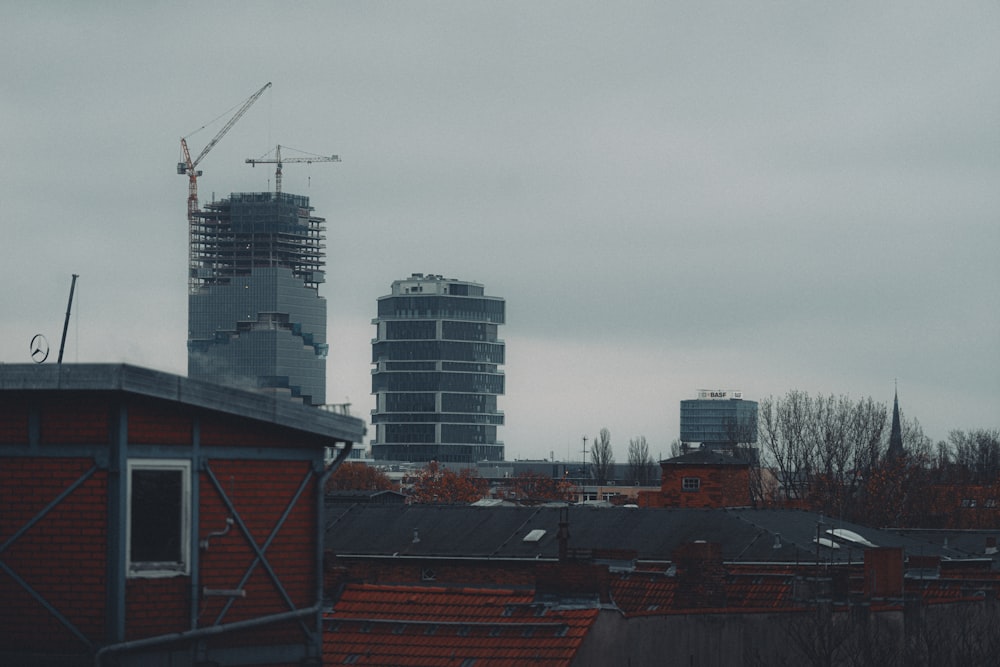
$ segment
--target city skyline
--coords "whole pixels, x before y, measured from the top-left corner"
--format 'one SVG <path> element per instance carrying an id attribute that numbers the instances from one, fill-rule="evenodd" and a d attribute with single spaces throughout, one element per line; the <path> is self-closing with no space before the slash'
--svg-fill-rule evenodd
<path id="1" fill-rule="evenodd" d="M 274 171 L 243 164 L 279 144 L 343 158 L 341 165 L 288 165 L 283 190 L 307 196 L 327 222 L 328 271 L 320 293 L 328 302 L 327 402 L 350 404 L 366 420 L 372 407 L 370 360 L 374 303 L 393 279 L 419 271 L 483 283 L 508 303 L 504 442 L 507 458 L 578 458 L 582 442 L 607 426 L 619 461 L 630 437 L 647 436 L 653 456 L 666 456 L 679 431 L 679 403 L 703 388 L 739 387 L 750 401 L 798 390 L 872 398 L 891 407 L 897 377 L 901 410 L 937 442 L 952 430 L 1000 427 L 1000 224 L 999 69 L 1000 8 L 989 2 L 804 7 L 633 3 L 629 11 L 602 3 L 360 3 L 280 5 L 260 1 L 240 8 L 188 4 L 122 9 L 54 3 L 13 7 L 2 54 L 11 65 L 0 101 L 7 158 L 0 167 L 4 228 L 0 363 L 27 363 L 31 337 L 40 332 L 57 348 L 72 274 L 79 274 L 64 362 L 126 362 L 184 375 L 186 366 L 187 183 L 174 172 L 181 135 L 200 151 L 219 125 L 191 134 L 271 80 L 273 85 L 199 166 L 201 204 L 237 192 L 273 191 Z"/>

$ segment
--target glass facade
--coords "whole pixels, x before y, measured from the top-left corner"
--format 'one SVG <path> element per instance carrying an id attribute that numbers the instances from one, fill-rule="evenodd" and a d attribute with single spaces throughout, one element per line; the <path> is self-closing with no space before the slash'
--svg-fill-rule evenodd
<path id="1" fill-rule="evenodd" d="M 326 301 L 317 291 L 323 280 L 324 219 L 312 216 L 308 198 L 284 193 L 237 193 L 224 200 L 207 205 L 201 216 L 192 252 L 192 275 L 199 279 L 189 295 L 188 374 L 191 378 L 283 395 L 311 405 L 325 404 L 326 314 Z"/>
<path id="2" fill-rule="evenodd" d="M 502 298 L 485 296 L 483 285 L 431 275 L 413 274 L 410 278 L 393 282 L 391 294 L 378 299 L 375 337 L 372 347 L 372 391 L 376 398 L 376 408 L 371 412 L 376 438 L 371 442 L 373 459 L 381 460 L 461 462 L 500 461 L 504 459 L 503 444 L 497 441 L 497 427 L 504 423 L 504 416 L 497 408 L 497 396 L 504 394 L 504 342 L 498 338 L 498 326 L 505 322 L 505 302 Z"/>
<path id="3" fill-rule="evenodd" d="M 737 444 L 752 444 L 757 442 L 758 402 L 739 399 L 714 400 L 708 399 L 693 399 L 680 401 L 680 440 L 684 443 L 700 443 L 706 446 L 718 448 L 731 447 Z"/>

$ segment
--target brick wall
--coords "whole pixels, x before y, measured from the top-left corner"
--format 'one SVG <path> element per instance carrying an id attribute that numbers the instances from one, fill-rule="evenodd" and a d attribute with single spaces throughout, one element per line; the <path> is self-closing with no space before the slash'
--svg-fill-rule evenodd
<path id="1" fill-rule="evenodd" d="M 28 413 L 26 400 L 16 398 L 6 398 L 0 402 L 0 444 L 26 444 L 28 440 Z"/>
<path id="2" fill-rule="evenodd" d="M 103 471 L 97 471 L 0 554 L 0 559 L 86 636 L 95 640 L 103 636 L 104 625 L 107 534 L 106 530 L 107 476 Z M 0 542 L 6 541 L 91 468 L 94 461 L 84 458 L 10 458 L 0 461 Z M 0 570 L 0 649 L 5 650 L 52 650 L 79 651 L 83 644 L 45 608 L 4 572 Z"/>
<path id="3" fill-rule="evenodd" d="M 145 444 L 190 445 L 192 441 L 193 417 L 180 406 L 165 401 L 137 400 L 131 402 L 128 407 L 128 439 L 130 443 Z"/>
<path id="4" fill-rule="evenodd" d="M 265 423 L 257 423 L 242 419 L 216 414 L 208 414 L 203 417 L 201 423 L 201 445 L 237 446 L 296 447 L 320 447 L 326 443 L 316 436 L 291 432 L 287 429 Z"/>
<path id="5" fill-rule="evenodd" d="M 62 392 L 27 399 L 14 396 L 0 404 L 0 546 L 6 542 L 86 473 L 89 477 L 0 553 L 0 560 L 95 645 L 102 645 L 107 639 L 108 471 L 95 468 L 95 460 L 84 456 L 3 457 L 4 444 L 28 445 L 30 410 L 38 407 L 41 449 L 50 454 L 72 453 L 74 445 L 108 445 L 112 437 L 119 393 L 74 394 Z M 251 539 L 262 549 L 304 481 L 305 489 L 266 551 L 268 562 L 296 609 L 314 605 L 316 591 L 317 499 L 312 461 L 238 460 L 211 460 L 207 463 L 250 531 L 249 538 L 234 524 L 225 536 L 211 537 L 208 549 L 200 552 L 201 576 L 195 588 L 236 589 L 256 558 Z M 87 646 L 11 576 L 0 569 L 0 652 L 85 653 Z M 189 575 L 157 578 L 128 578 L 125 582 L 125 638 L 129 640 L 187 630 L 191 628 L 192 581 Z M 127 398 L 129 445 L 177 445 L 178 457 L 188 457 L 196 412 L 158 399 Z M 204 416 L 203 443 L 246 448 L 247 456 L 260 456 L 249 447 L 318 447 L 322 439 L 263 424 L 211 415 Z M 289 606 L 265 568 L 258 562 L 244 586 L 246 597 L 237 599 L 221 621 L 227 623 L 289 611 Z M 209 477 L 195 466 L 191 476 L 199 491 L 199 539 L 224 529 L 230 512 Z M 228 646 L 304 642 L 299 621 L 212 640 Z M 213 625 L 228 598 L 211 597 L 198 601 L 199 626 Z"/>
<path id="6" fill-rule="evenodd" d="M 209 465 L 225 493 L 246 525 L 254 542 L 262 549 L 311 466 L 307 462 L 211 460 Z M 314 603 L 317 579 L 315 560 L 316 538 L 316 492 L 312 479 L 265 553 L 268 562 L 296 607 L 308 607 Z M 228 590 L 237 588 L 256 557 L 250 541 L 236 524 L 226 535 L 209 538 L 209 547 L 201 552 L 202 587 Z M 264 567 L 258 563 L 244 587 L 246 597 L 236 599 L 222 621 L 227 623 L 263 615 L 290 611 Z M 230 513 L 221 494 L 204 473 L 200 478 L 201 516 L 200 536 L 206 540 L 211 533 L 224 531 Z M 208 597 L 201 604 L 200 624 L 209 624 L 215 621 L 228 599 L 224 597 Z"/>
<path id="7" fill-rule="evenodd" d="M 661 499 L 655 501 L 663 504 L 653 504 L 645 506 L 692 508 L 718 508 L 750 505 L 749 482 L 749 475 L 747 466 L 731 465 L 662 465 Z M 700 487 L 696 490 L 684 490 L 683 478 L 698 478 Z"/>
<path id="8" fill-rule="evenodd" d="M 111 406 L 110 397 L 105 395 L 67 394 L 55 394 L 40 407 L 41 423 L 40 439 L 42 444 L 102 444 L 110 442 Z"/>

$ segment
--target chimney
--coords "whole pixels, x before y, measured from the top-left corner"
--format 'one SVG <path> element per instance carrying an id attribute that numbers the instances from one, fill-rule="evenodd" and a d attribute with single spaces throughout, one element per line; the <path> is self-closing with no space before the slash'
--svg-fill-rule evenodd
<path id="1" fill-rule="evenodd" d="M 866 598 L 901 598 L 903 594 L 903 583 L 904 563 L 903 550 L 899 548 L 882 547 L 878 548 L 866 549 L 864 553 L 864 593 Z"/>
<path id="2" fill-rule="evenodd" d="M 723 566 L 720 544 L 698 541 L 682 545 L 676 549 L 672 555 L 676 567 L 677 587 L 675 606 L 680 609 L 691 608 L 722 608 L 727 606 L 726 583 L 726 572 Z"/>
<path id="3" fill-rule="evenodd" d="M 557 537 L 559 550 L 558 557 L 560 562 L 564 562 L 567 560 L 568 550 L 569 528 L 568 507 L 562 507 L 559 511 L 559 524 Z"/>

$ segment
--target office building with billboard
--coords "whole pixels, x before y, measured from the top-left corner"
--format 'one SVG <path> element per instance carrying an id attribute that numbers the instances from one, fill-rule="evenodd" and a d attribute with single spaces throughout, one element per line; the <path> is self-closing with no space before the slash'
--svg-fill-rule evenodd
<path id="1" fill-rule="evenodd" d="M 743 391 L 728 389 L 703 389 L 697 391 L 697 398 L 680 401 L 680 440 L 686 447 L 699 446 L 709 449 L 731 450 L 738 445 L 753 445 L 757 442 L 758 402 L 743 399 Z"/>

